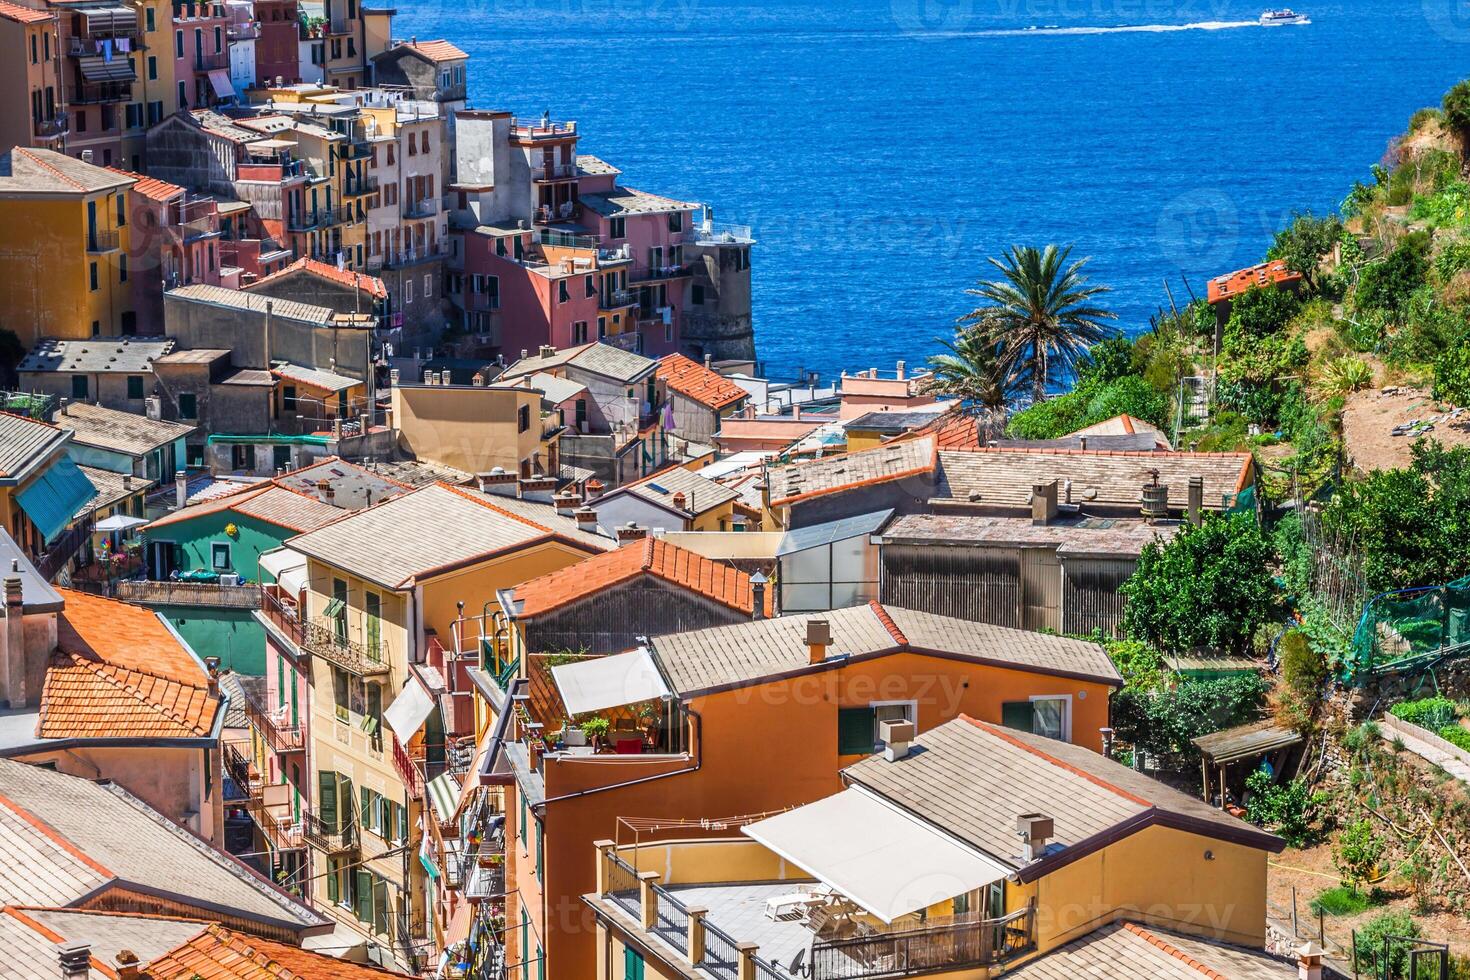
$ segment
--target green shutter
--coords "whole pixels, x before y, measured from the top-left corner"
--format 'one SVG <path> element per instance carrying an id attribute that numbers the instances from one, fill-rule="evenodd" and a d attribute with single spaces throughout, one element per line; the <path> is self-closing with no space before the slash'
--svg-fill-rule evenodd
<path id="1" fill-rule="evenodd" d="M 873 708 L 838 708 L 838 755 L 871 754 L 874 750 L 874 739 L 876 716 Z"/>
<path id="2" fill-rule="evenodd" d="M 624 946 L 624 980 L 644 980 L 645 963 L 641 955 L 629 946 Z"/>
<path id="3" fill-rule="evenodd" d="M 366 829 L 376 829 L 372 817 L 372 800 L 373 792 L 366 787 L 361 787 L 360 792 L 360 802 L 359 825 Z"/>
<path id="4" fill-rule="evenodd" d="M 1003 702 L 1002 707 L 1002 723 L 1004 727 L 1027 732 L 1032 732 L 1034 727 L 1034 706 L 1027 700 L 1022 702 Z"/>
<path id="5" fill-rule="evenodd" d="M 526 844 L 527 838 L 527 832 L 528 810 L 524 793 L 518 793 L 520 800 L 520 806 L 517 835 L 522 845 Z"/>
<path id="6" fill-rule="evenodd" d="M 544 881 L 544 833 L 542 824 L 538 821 L 536 825 L 536 850 L 535 854 L 536 862 L 536 877 L 538 881 Z"/>
<path id="7" fill-rule="evenodd" d="M 356 873 L 355 913 L 360 922 L 369 923 L 373 922 L 373 907 L 374 885 L 372 873 L 358 869 Z"/>
<path id="8" fill-rule="evenodd" d="M 319 771 L 319 778 L 318 815 L 324 827 L 331 829 L 337 827 L 337 774 L 332 771 Z"/>
<path id="9" fill-rule="evenodd" d="M 339 870 L 337 866 L 337 858 L 328 857 L 327 892 L 329 903 L 336 904 L 340 901 L 339 888 Z"/>
<path id="10" fill-rule="evenodd" d="M 374 927 L 377 932 L 384 934 L 389 933 L 389 911 L 387 882 L 383 880 L 377 880 L 374 887 L 373 900 Z"/>

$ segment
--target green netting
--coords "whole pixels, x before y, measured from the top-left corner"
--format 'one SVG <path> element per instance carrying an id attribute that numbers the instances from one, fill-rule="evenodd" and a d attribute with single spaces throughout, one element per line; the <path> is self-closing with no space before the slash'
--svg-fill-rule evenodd
<path id="1" fill-rule="evenodd" d="M 1350 662 L 1344 665 L 1344 680 L 1362 680 L 1372 674 L 1425 666 L 1441 657 L 1470 652 L 1470 576 L 1444 585 L 1385 593 L 1368 601 L 1354 634 Z"/>
<path id="2" fill-rule="evenodd" d="M 1256 488 L 1253 484 L 1233 496 L 1227 494 L 1224 501 L 1226 513 L 1231 515 L 1245 513 L 1255 516 L 1258 514 Z"/>

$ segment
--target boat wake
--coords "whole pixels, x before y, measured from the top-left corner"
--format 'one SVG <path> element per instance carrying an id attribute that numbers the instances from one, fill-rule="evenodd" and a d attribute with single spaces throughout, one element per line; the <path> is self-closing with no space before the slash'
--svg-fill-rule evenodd
<path id="1" fill-rule="evenodd" d="M 947 36 L 962 37 L 1051 36 L 1089 35 L 1119 33 L 1162 33 L 1186 31 L 1210 31 L 1260 27 L 1258 20 L 1244 21 L 1205 21 L 1186 24 L 1167 24 L 1065 27 L 1048 25 L 1017 29 L 1003 29 L 956 32 Z M 946 36 L 941 31 L 933 36 Z"/>

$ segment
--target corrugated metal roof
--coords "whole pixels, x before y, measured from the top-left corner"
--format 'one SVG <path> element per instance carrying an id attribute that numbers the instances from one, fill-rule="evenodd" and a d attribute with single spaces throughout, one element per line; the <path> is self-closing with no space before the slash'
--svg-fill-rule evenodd
<path id="1" fill-rule="evenodd" d="M 1299 743 L 1304 739 L 1295 731 L 1267 720 L 1215 732 L 1192 739 L 1192 744 L 1213 763 L 1218 765 L 1264 754 Z"/>
<path id="2" fill-rule="evenodd" d="M 364 381 L 330 372 L 292 364 L 286 364 L 272 369 L 275 375 L 287 380 L 293 381 L 331 392 L 345 391 L 351 388 L 364 385 Z"/>
<path id="3" fill-rule="evenodd" d="M 877 533 L 894 513 L 893 508 L 870 513 L 789 531 L 784 534 L 776 553 L 780 557 L 855 537 Z"/>

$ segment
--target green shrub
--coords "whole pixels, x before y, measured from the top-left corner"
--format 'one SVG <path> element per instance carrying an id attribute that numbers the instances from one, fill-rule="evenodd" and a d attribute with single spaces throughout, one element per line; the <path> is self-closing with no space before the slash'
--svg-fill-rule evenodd
<path id="1" fill-rule="evenodd" d="M 1321 699 L 1324 685 L 1328 676 L 1328 666 L 1322 653 L 1311 645 L 1306 634 L 1300 630 L 1295 629 L 1287 632 L 1277 646 L 1284 685 L 1311 710 L 1315 710 Z"/>
<path id="2" fill-rule="evenodd" d="M 1342 221 L 1335 216 L 1319 218 L 1307 212 L 1294 214 L 1290 223 L 1275 235 L 1272 245 L 1268 252 L 1268 258 L 1284 260 L 1288 268 L 1302 275 L 1307 290 L 1312 293 L 1319 292 L 1319 268 L 1321 261 L 1332 249 L 1343 231 Z"/>
<path id="3" fill-rule="evenodd" d="M 1433 265 L 1435 276 L 1442 285 L 1447 284 L 1460 272 L 1470 267 L 1470 241 L 1458 240 L 1443 244 L 1434 259 Z"/>
<path id="4" fill-rule="evenodd" d="M 1407 131 L 1412 134 L 1416 132 L 1432 121 L 1442 121 L 1444 117 L 1441 110 L 1431 107 L 1425 107 L 1415 111 L 1410 118 Z"/>
<path id="5" fill-rule="evenodd" d="M 1261 827 L 1278 835 L 1290 846 L 1298 848 L 1306 846 L 1314 840 L 1315 834 L 1310 819 L 1311 809 L 1326 801 L 1326 795 L 1311 793 L 1302 779 L 1297 778 L 1285 783 L 1274 783 L 1272 776 L 1263 770 L 1256 770 L 1247 777 L 1246 786 L 1251 798 L 1247 806 L 1247 819 Z"/>
<path id="6" fill-rule="evenodd" d="M 1373 382 L 1373 374 L 1371 366 L 1361 358 L 1353 356 L 1344 356 L 1334 359 L 1325 366 L 1322 373 L 1322 385 L 1325 390 L 1334 394 L 1348 394 L 1371 387 Z"/>
<path id="7" fill-rule="evenodd" d="M 1470 79 L 1456 83 L 1443 95 L 1441 107 L 1443 119 L 1447 126 L 1462 134 L 1470 134 Z"/>
<path id="8" fill-rule="evenodd" d="M 1190 742 L 1194 738 L 1230 727 L 1261 719 L 1265 703 L 1266 683 L 1258 674 L 1250 673 L 1216 679 L 1183 681 L 1166 690 L 1153 692 L 1126 688 L 1114 695 L 1112 702 L 1112 722 L 1119 740 L 1136 746 L 1157 758 L 1173 757 L 1185 768 L 1198 767 L 1198 754 Z"/>
<path id="9" fill-rule="evenodd" d="M 1435 696 L 1396 704 L 1388 710 L 1393 716 L 1403 721 L 1434 731 L 1451 723 L 1459 715 L 1454 702 L 1441 696 Z"/>
<path id="10" fill-rule="evenodd" d="M 1078 388 L 1095 385 L 1103 385 L 1123 377 L 1137 373 L 1134 342 L 1123 336 L 1114 336 L 1095 344 L 1088 350 L 1086 358 L 1078 368 Z"/>
<path id="11" fill-rule="evenodd" d="M 1408 234 L 1386 258 L 1364 269 L 1356 293 L 1356 304 L 1359 309 L 1380 309 L 1396 319 L 1400 317 L 1411 295 L 1424 284 L 1428 270 L 1428 253 L 1431 236 L 1426 232 L 1421 231 Z"/>
<path id="12" fill-rule="evenodd" d="M 1349 916 L 1359 914 L 1376 905 L 1382 904 L 1385 897 L 1378 888 L 1365 893 L 1340 885 L 1322 891 L 1310 901 L 1309 906 L 1314 913 L 1335 916 Z"/>
<path id="13" fill-rule="evenodd" d="M 1470 345 L 1458 344 L 1443 351 L 1434 361 L 1434 377 L 1433 394 L 1435 398 L 1457 405 L 1470 406 Z"/>
<path id="14" fill-rule="evenodd" d="M 1111 661 L 1125 680 L 1125 688 L 1144 691 L 1155 690 L 1162 686 L 1164 666 L 1163 658 L 1159 651 L 1144 642 L 1133 640 L 1117 640 L 1105 644 L 1105 650 Z"/>
<path id="15" fill-rule="evenodd" d="M 1447 741 L 1459 748 L 1470 751 L 1470 731 L 1457 724 L 1449 724 L 1438 729 L 1438 734 Z"/>
<path id="16" fill-rule="evenodd" d="M 1287 289 L 1255 286 L 1233 300 L 1227 328 L 1233 327 L 1244 334 L 1256 338 L 1266 337 L 1283 329 L 1297 313 L 1301 304 L 1297 297 Z"/>
<path id="17" fill-rule="evenodd" d="M 1058 396 L 1036 403 L 1016 413 L 1010 418 L 1006 433 L 1014 439 L 1055 439 L 1085 426 L 1085 400 L 1078 391 L 1074 390 Z"/>
<path id="18" fill-rule="evenodd" d="M 1169 429 L 1170 401 L 1169 395 L 1155 388 L 1139 376 L 1129 375 L 1117 379 L 1102 387 L 1088 402 L 1085 410 L 1086 426 L 1123 414 L 1130 415 L 1165 431 Z"/>
<path id="19" fill-rule="evenodd" d="M 1355 931 L 1356 967 L 1375 976 L 1385 975 L 1391 977 L 1403 976 L 1408 964 L 1408 955 L 1404 944 L 1395 943 L 1391 948 L 1385 943 L 1388 937 L 1402 937 L 1415 938 L 1420 935 L 1420 929 L 1407 912 L 1391 911 L 1376 916 Z M 1388 956 L 1387 974 L 1379 974 L 1378 966 L 1386 951 Z"/>
<path id="20" fill-rule="evenodd" d="M 1470 185 L 1456 179 L 1433 194 L 1414 198 L 1410 213 L 1411 218 L 1434 227 L 1463 227 L 1470 219 Z"/>
<path id="21" fill-rule="evenodd" d="M 1274 617 L 1277 598 L 1269 565 L 1274 555 L 1251 513 L 1227 516 L 1207 515 L 1199 527 L 1186 526 L 1164 546 L 1152 541 L 1143 549 L 1133 574 L 1119 590 L 1127 600 L 1122 623 L 1129 638 L 1144 640 L 1161 649 L 1179 651 L 1201 646 L 1236 651 L 1243 650 L 1258 627 Z"/>
<path id="22" fill-rule="evenodd" d="M 1333 864 L 1338 871 L 1344 885 L 1354 890 L 1361 890 L 1362 885 L 1377 875 L 1379 863 L 1386 849 L 1386 842 L 1376 834 L 1372 822 L 1365 818 L 1348 825 L 1341 830 L 1332 847 Z"/>

